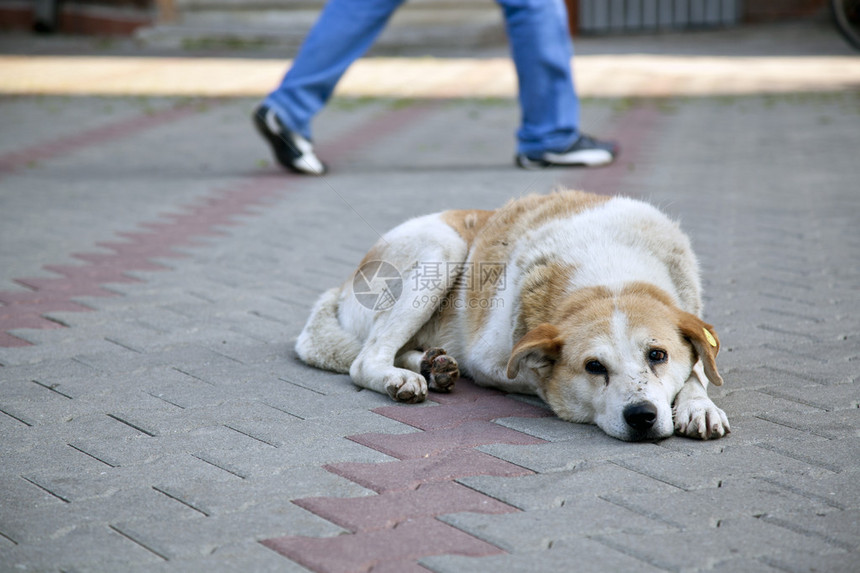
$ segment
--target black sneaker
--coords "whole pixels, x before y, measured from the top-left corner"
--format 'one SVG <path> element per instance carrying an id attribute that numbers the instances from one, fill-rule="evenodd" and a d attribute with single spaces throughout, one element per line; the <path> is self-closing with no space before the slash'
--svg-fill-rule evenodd
<path id="1" fill-rule="evenodd" d="M 589 167 L 607 165 L 614 160 L 619 151 L 618 145 L 614 142 L 607 142 L 599 141 L 586 135 L 581 135 L 571 146 L 564 150 L 556 152 L 546 152 L 536 155 L 518 154 L 515 159 L 516 165 L 524 169 L 539 169 L 554 166 L 582 166 Z"/>
<path id="2" fill-rule="evenodd" d="M 286 168 L 296 173 L 311 175 L 322 175 L 326 173 L 327 167 L 315 154 L 311 142 L 299 134 L 286 128 L 272 109 L 262 104 L 254 111 L 253 118 L 255 126 L 259 132 L 269 143 L 278 162 Z"/>

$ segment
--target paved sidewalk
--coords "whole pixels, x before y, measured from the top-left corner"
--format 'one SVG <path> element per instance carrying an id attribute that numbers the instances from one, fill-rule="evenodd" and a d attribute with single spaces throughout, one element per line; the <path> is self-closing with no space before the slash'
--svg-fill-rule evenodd
<path id="1" fill-rule="evenodd" d="M 815 76 L 783 93 L 772 93 L 767 81 L 734 96 L 709 87 L 695 98 L 676 88 L 657 100 L 631 82 L 625 98 L 590 97 L 583 104 L 586 131 L 621 140 L 624 155 L 606 169 L 525 172 L 511 165 L 518 109 L 511 98 L 338 98 L 315 125 L 319 153 L 333 165 L 331 175 L 316 180 L 285 175 L 274 166 L 248 119 L 256 97 L 106 96 L 7 96 L 0 99 L 0 480 L 0 571 L 559 571 L 854 572 L 860 555 L 860 207 L 856 167 L 860 128 L 860 92 L 849 83 Z M 295 359 L 291 347 L 317 294 L 347 277 L 378 234 L 410 216 L 450 207 L 494 208 L 511 197 L 560 185 L 649 199 L 680 220 L 703 263 L 707 317 L 725 343 L 719 361 L 726 384 L 710 393 L 731 419 L 732 435 L 712 443 L 673 438 L 656 443 L 624 444 L 591 427 L 560 422 L 535 399 L 478 389 L 465 382 L 454 393 L 415 407 L 352 386 L 347 377 L 306 368 Z M 707 34 L 712 60 L 702 77 L 744 45 L 763 58 L 785 47 L 753 32 Z M 791 43 L 791 64 L 809 57 L 826 66 L 856 66 L 856 59 L 815 30 Z M 689 35 L 653 39 L 664 57 L 690 55 Z M 101 94 L 101 82 L 83 75 L 63 81 L 71 94 L 80 86 Z M 615 45 L 649 46 L 642 37 L 622 39 Z"/>

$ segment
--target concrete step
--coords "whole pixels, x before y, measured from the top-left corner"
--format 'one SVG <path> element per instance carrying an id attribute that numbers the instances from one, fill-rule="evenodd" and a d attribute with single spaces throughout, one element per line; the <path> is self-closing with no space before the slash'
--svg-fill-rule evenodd
<path id="1" fill-rule="evenodd" d="M 196 49 L 243 48 L 274 48 L 282 50 L 288 55 L 294 53 L 317 18 L 324 2 L 254 2 L 250 4 L 223 0 L 216 2 L 203 2 L 199 0 L 187 0 L 177 3 L 177 21 L 158 24 L 138 30 L 137 38 L 155 47 Z M 502 16 L 497 5 L 489 1 L 471 1 L 454 4 L 426 1 L 407 3 L 396 12 L 383 33 L 374 45 L 374 53 L 398 53 L 440 49 L 469 49 L 504 45 L 506 41 Z"/>

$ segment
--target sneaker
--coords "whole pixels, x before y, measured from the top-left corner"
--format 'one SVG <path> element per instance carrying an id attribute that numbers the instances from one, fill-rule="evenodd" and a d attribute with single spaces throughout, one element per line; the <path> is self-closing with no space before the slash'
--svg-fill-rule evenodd
<path id="1" fill-rule="evenodd" d="M 269 143 L 278 162 L 286 168 L 296 173 L 311 175 L 322 175 L 326 173 L 327 167 L 315 154 L 311 142 L 299 134 L 285 127 L 273 110 L 265 105 L 261 105 L 254 111 L 253 118 L 255 126 L 259 132 Z"/>
<path id="2" fill-rule="evenodd" d="M 524 169 L 539 169 L 552 166 L 582 166 L 589 167 L 607 165 L 614 160 L 619 151 L 618 145 L 614 142 L 599 141 L 586 135 L 581 135 L 571 146 L 562 151 L 554 152 L 548 151 L 536 155 L 518 154 L 515 159 L 517 165 Z"/>

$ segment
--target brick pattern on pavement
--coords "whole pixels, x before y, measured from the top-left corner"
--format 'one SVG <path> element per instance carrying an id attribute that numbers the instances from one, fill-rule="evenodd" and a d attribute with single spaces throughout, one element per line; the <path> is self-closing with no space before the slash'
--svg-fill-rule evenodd
<path id="1" fill-rule="evenodd" d="M 152 262 L 153 259 L 183 256 L 175 252 L 177 248 L 193 245 L 196 239 L 221 232 L 217 228 L 237 224 L 234 218 L 252 213 L 251 207 L 263 205 L 284 188 L 281 177 L 255 177 L 229 188 L 214 190 L 209 196 L 195 204 L 179 207 L 180 212 L 163 214 L 169 222 L 155 221 L 139 223 L 143 231 L 119 233 L 121 240 L 100 242 L 96 245 L 114 252 L 107 255 L 100 253 L 76 253 L 71 256 L 86 263 L 82 265 L 45 265 L 43 269 L 56 274 L 61 278 L 14 278 L 15 282 L 31 290 L 27 291 L 0 291 L 0 347 L 26 346 L 28 341 L 11 333 L 12 329 L 50 329 L 64 326 L 62 322 L 44 317 L 50 312 L 87 311 L 92 309 L 71 300 L 83 296 L 112 296 L 116 294 L 101 287 L 105 283 L 135 282 L 130 271 L 154 271 L 165 267 Z M 109 144 L 112 139 L 131 136 L 137 132 L 181 119 L 193 112 L 193 107 L 185 105 L 119 122 L 0 156 L 0 175 L 20 169 L 33 162 L 47 160 L 76 151 L 83 147 Z M 401 128 L 413 117 L 419 117 L 435 106 L 427 104 L 389 114 L 372 124 L 343 135 L 336 144 L 325 147 L 326 154 L 335 160 L 367 139 L 383 137 L 393 130 Z"/>
<path id="2" fill-rule="evenodd" d="M 135 117 L 72 135 L 56 138 L 31 147 L 0 154 L 0 177 L 12 172 L 20 170 L 37 162 L 49 160 L 75 151 L 85 146 L 108 144 L 112 140 L 127 137 L 141 130 L 153 128 L 163 124 L 179 120 L 195 111 L 191 105 L 181 105 L 173 108 Z"/>
<path id="3" fill-rule="evenodd" d="M 472 450 L 479 443 L 535 444 L 544 441 L 519 432 L 494 427 L 485 421 L 508 416 L 544 417 L 550 415 L 548 410 L 507 398 L 500 392 L 480 388 L 463 379 L 452 394 L 432 394 L 429 400 L 441 402 L 439 406 L 418 408 L 403 406 L 376 408 L 374 412 L 426 431 L 415 434 L 363 434 L 349 437 L 354 441 L 396 457 L 402 461 L 381 463 L 340 463 L 326 466 L 327 470 L 375 491 L 381 495 L 361 498 L 318 498 L 294 500 L 296 504 L 351 530 L 355 534 L 322 539 L 294 536 L 263 540 L 263 544 L 316 571 L 327 573 L 362 572 L 387 568 L 393 571 L 418 569 L 417 560 L 432 555 L 446 554 L 480 556 L 500 553 L 497 547 L 469 536 L 434 519 L 438 515 L 464 511 L 493 514 L 517 511 L 512 507 L 457 484 L 453 480 L 469 476 L 484 475 L 506 477 L 528 475 L 531 471 Z"/>
<path id="4" fill-rule="evenodd" d="M 217 228 L 235 224 L 234 217 L 249 213 L 250 208 L 264 203 L 283 188 L 283 182 L 276 178 L 261 178 L 230 189 L 218 190 L 204 202 L 182 208 L 180 212 L 163 215 L 171 222 L 145 222 L 140 225 L 144 231 L 122 233 L 120 237 L 123 241 L 100 242 L 97 246 L 110 250 L 113 254 L 91 253 L 72 254 L 74 258 L 84 261 L 83 265 L 46 265 L 43 269 L 58 274 L 60 278 L 17 278 L 16 282 L 31 291 L 0 291 L 0 347 L 24 346 L 29 342 L 10 333 L 14 329 L 57 328 L 63 326 L 62 322 L 43 317 L 50 312 L 86 311 L 92 310 L 71 300 L 77 297 L 116 296 L 100 286 L 106 283 L 123 283 L 137 280 L 128 274 L 132 271 L 151 271 L 165 268 L 153 263 L 152 259 L 177 257 L 176 248 L 192 245 L 196 239 L 219 233 Z"/>

